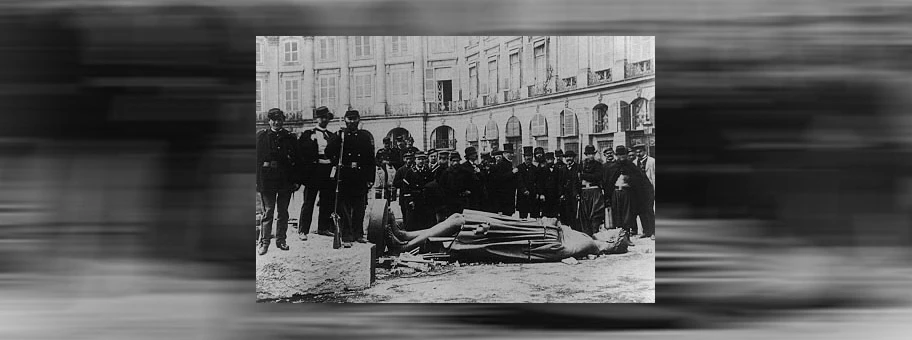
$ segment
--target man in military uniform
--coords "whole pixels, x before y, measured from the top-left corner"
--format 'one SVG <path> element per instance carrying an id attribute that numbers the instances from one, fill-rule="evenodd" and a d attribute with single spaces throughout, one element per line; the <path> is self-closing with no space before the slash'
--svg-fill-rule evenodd
<path id="1" fill-rule="evenodd" d="M 461 213 L 466 206 L 468 194 L 464 184 L 459 182 L 461 174 L 458 173 L 462 170 L 460 166 L 461 155 L 456 151 L 448 153 L 450 166 L 445 169 L 438 180 L 446 207 L 444 216 L 448 216 L 454 213 Z"/>
<path id="2" fill-rule="evenodd" d="M 389 153 L 391 165 L 398 170 L 400 168 L 405 164 L 405 160 L 403 159 L 403 155 L 405 151 L 405 144 L 403 136 L 396 136 L 396 145 L 393 146 Z"/>
<path id="3" fill-rule="evenodd" d="M 410 136 L 406 139 L 407 145 L 405 149 L 406 151 L 412 153 L 413 155 L 417 154 L 420 150 L 416 147 L 414 145 L 414 138 Z"/>
<path id="4" fill-rule="evenodd" d="M 428 159 L 428 167 L 432 169 L 438 165 L 438 154 L 437 150 L 432 148 L 433 149 L 431 149 L 427 151 Z"/>
<path id="5" fill-rule="evenodd" d="M 327 129 L 329 122 L 333 119 L 333 115 L 327 107 L 323 106 L 316 109 L 314 114 L 318 124 L 315 128 L 304 131 L 298 140 L 298 146 L 301 155 L 300 160 L 302 169 L 299 173 L 300 181 L 305 187 L 304 198 L 300 214 L 298 231 L 300 240 L 306 240 L 311 228 L 314 207 L 318 194 L 320 198 L 320 205 L 317 222 L 317 234 L 328 236 L 333 236 L 333 223 L 331 217 L 335 196 L 335 181 L 333 177 L 332 170 L 338 160 L 337 155 L 333 155 L 327 152 L 327 146 L 340 137 Z"/>
<path id="6" fill-rule="evenodd" d="M 327 153 L 338 155 L 341 159 L 341 167 L 337 172 L 339 183 L 339 194 L 336 212 L 341 218 L 342 223 L 341 235 L 344 248 L 350 248 L 352 242 L 356 241 L 366 243 L 363 233 L 363 223 L 367 202 L 367 193 L 373 185 L 376 170 L 375 151 L 373 147 L 372 136 L 366 131 L 359 129 L 360 115 L 357 110 L 349 110 L 344 115 L 345 127 L 340 130 L 341 138 L 327 147 Z"/>
<path id="7" fill-rule="evenodd" d="M 564 165 L 561 174 L 561 195 L 560 199 L 561 205 L 560 220 L 562 224 L 573 227 L 577 226 L 577 208 L 581 186 L 580 177 L 581 170 L 579 164 L 576 163 L 576 154 L 573 150 L 569 150 L 564 155 Z"/>
<path id="8" fill-rule="evenodd" d="M 405 225 L 405 229 L 410 231 L 425 229 L 436 223 L 431 220 L 434 207 L 426 203 L 423 198 L 423 192 L 426 185 L 433 180 L 433 176 L 426 164 L 427 159 L 427 155 L 423 152 L 419 150 L 415 156 L 415 160 L 413 166 L 405 168 L 405 173 L 402 177 L 401 181 L 403 186 L 403 202 L 408 199 L 407 207 L 403 211 L 404 215 L 408 217 L 408 221 Z"/>
<path id="9" fill-rule="evenodd" d="M 538 179 L 539 195 L 539 200 L 541 205 L 542 217 L 557 218 L 559 209 L 560 186 L 559 171 L 554 163 L 554 152 L 547 152 L 544 156 L 544 162 L 539 165 L 539 175 Z"/>
<path id="10" fill-rule="evenodd" d="M 391 140 L 389 137 L 385 137 L 382 139 L 384 147 L 380 149 L 378 149 L 375 158 L 379 159 L 381 153 L 385 153 L 387 157 L 389 156 L 391 148 L 391 144 L 392 144 Z"/>
<path id="11" fill-rule="evenodd" d="M 439 182 L 443 182 L 443 176 L 445 175 L 446 171 L 449 166 L 450 154 L 448 151 L 437 151 L 438 157 L 438 161 L 436 164 L 432 165 L 431 170 L 434 176 L 434 179 Z"/>
<path id="12" fill-rule="evenodd" d="M 414 155 L 406 150 L 403 155 L 404 165 L 396 170 L 396 175 L 393 184 L 401 194 L 399 201 L 401 215 L 406 229 L 410 225 L 411 211 L 412 204 L 415 198 L 417 183 L 412 182 L 411 172 L 414 166 Z"/>
<path id="13" fill-rule="evenodd" d="M 299 188 L 294 171 L 297 165 L 298 159 L 296 142 L 293 134 L 282 127 L 286 118 L 284 112 L 276 107 L 268 111 L 269 129 L 259 131 L 256 136 L 257 163 L 256 180 L 256 189 L 259 194 L 264 211 L 260 229 L 258 254 L 263 256 L 267 252 L 273 236 L 272 231 L 273 218 L 278 210 L 276 237 L 276 247 L 283 250 L 289 250 L 286 240 L 287 225 L 289 216 L 288 207 L 293 192 Z"/>

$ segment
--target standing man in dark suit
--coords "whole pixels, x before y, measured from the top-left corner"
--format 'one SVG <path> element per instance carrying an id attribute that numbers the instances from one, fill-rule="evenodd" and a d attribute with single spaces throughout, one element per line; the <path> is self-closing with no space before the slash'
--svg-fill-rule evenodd
<path id="1" fill-rule="evenodd" d="M 617 160 L 604 171 L 603 182 L 603 188 L 608 194 L 604 196 L 611 208 L 611 216 L 614 226 L 627 229 L 630 236 L 637 234 L 637 227 L 636 218 L 639 214 L 643 223 L 644 236 L 654 238 L 654 214 L 652 204 L 654 197 L 654 190 L 645 173 L 628 158 L 628 151 L 624 145 L 616 147 L 615 153 Z"/>
<path id="2" fill-rule="evenodd" d="M 327 152 L 327 146 L 338 141 L 339 136 L 327 129 L 329 123 L 333 118 L 333 114 L 327 107 L 323 106 L 316 109 L 314 114 L 318 124 L 315 128 L 304 131 L 298 141 L 298 145 L 301 155 L 300 160 L 302 169 L 299 173 L 300 182 L 305 185 L 304 201 L 301 209 L 299 223 L 299 237 L 302 241 L 307 239 L 307 235 L 311 229 L 314 207 L 318 194 L 320 199 L 316 233 L 327 236 L 333 236 L 333 223 L 331 217 L 335 196 L 335 182 L 331 171 L 338 161 L 337 156 Z"/>
<path id="3" fill-rule="evenodd" d="M 577 219 L 577 208 L 581 188 L 580 173 L 580 166 L 576 161 L 576 153 L 572 150 L 568 150 L 564 155 L 563 169 L 561 173 L 561 195 L 560 199 L 562 207 L 561 214 L 561 224 L 573 227 L 576 231 Z"/>
<path id="4" fill-rule="evenodd" d="M 413 214 L 410 213 L 413 201 L 415 198 L 415 188 L 416 184 L 411 182 L 406 176 L 411 173 L 414 163 L 414 154 L 406 151 L 401 155 L 405 164 L 396 170 L 396 175 L 393 182 L 394 186 L 400 193 L 399 205 L 403 223 L 407 231 L 409 226 L 411 215 Z"/>
<path id="5" fill-rule="evenodd" d="M 520 164 L 516 167 L 517 185 L 517 194 L 516 207 L 519 212 L 520 218 L 526 218 L 530 216 L 533 218 L 539 218 L 533 208 L 536 205 L 534 203 L 537 197 L 535 188 L 536 178 L 535 180 L 536 170 L 533 161 L 533 147 L 526 145 L 523 149 L 523 154 L 524 162 Z"/>
<path id="6" fill-rule="evenodd" d="M 559 170 L 554 163 L 554 152 L 547 152 L 544 156 L 545 161 L 539 165 L 538 187 L 540 188 L 539 199 L 541 203 L 542 217 L 558 218 L 559 206 L 560 189 Z"/>
<path id="7" fill-rule="evenodd" d="M 341 138 L 327 147 L 327 153 L 341 156 L 341 168 L 336 171 L 339 182 L 339 194 L 336 212 L 342 219 L 341 236 L 344 248 L 350 248 L 354 241 L 366 244 L 367 241 L 363 234 L 363 223 L 367 202 L 367 196 L 369 189 L 373 187 L 376 167 L 372 136 L 367 131 L 359 129 L 360 115 L 357 110 L 348 110 L 344 117 L 346 127 L 341 129 L 339 133 Z"/>
<path id="8" fill-rule="evenodd" d="M 257 163 L 256 180 L 256 188 L 260 196 L 264 211 L 260 230 L 258 254 L 263 255 L 267 253 L 272 237 L 272 226 L 276 211 L 278 210 L 276 236 L 276 247 L 283 250 L 289 250 L 286 240 L 287 225 L 289 216 L 288 209 L 292 193 L 299 188 L 294 171 L 297 166 L 298 157 L 295 139 L 293 134 L 282 127 L 286 118 L 284 112 L 276 107 L 268 111 L 269 129 L 259 131 L 256 136 Z"/>
<path id="9" fill-rule="evenodd" d="M 516 190 L 517 186 L 516 179 L 516 172 L 512 166 L 513 148 L 513 144 L 504 144 L 504 151 L 499 151 L 501 155 L 494 167 L 492 183 L 494 195 L 491 203 L 497 206 L 497 212 L 508 216 L 512 216 L 516 209 Z"/>

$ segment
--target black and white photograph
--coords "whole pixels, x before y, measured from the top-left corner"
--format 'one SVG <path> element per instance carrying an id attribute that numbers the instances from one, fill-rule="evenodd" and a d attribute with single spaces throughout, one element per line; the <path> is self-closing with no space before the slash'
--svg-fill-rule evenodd
<path id="1" fill-rule="evenodd" d="M 655 105 L 656 83 L 655 36 L 256 36 L 256 285 L 258 302 L 440 303 L 539 302 L 559 303 L 655 303 Z"/>

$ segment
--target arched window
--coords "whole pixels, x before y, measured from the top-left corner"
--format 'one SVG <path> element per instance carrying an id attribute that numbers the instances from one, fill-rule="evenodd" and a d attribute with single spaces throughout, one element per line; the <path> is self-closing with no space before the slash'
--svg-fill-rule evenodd
<path id="1" fill-rule="evenodd" d="M 515 153 L 521 155 L 522 149 L 522 139 L 521 122 L 517 117 L 513 116 L 507 122 L 505 135 L 507 144 L 512 144 Z M 515 166 L 521 163 L 521 157 L 513 157 L 513 165 Z"/>
<path id="2" fill-rule="evenodd" d="M 499 143 L 499 131 L 498 127 L 497 122 L 493 120 L 489 120 L 485 127 L 484 139 L 487 143 L 482 147 L 482 151 L 485 152 L 494 151 L 499 149 L 498 145 Z"/>
<path id="3" fill-rule="evenodd" d="M 620 119 L 620 131 L 626 131 L 631 130 L 630 111 L 631 113 L 630 106 L 627 102 L 621 101 L 620 104 L 619 121 Z"/>
<path id="4" fill-rule="evenodd" d="M 533 118 L 530 124 L 530 132 L 533 137 L 540 137 L 547 136 L 547 125 L 546 118 L 541 114 L 536 114 Z"/>
<path id="5" fill-rule="evenodd" d="M 530 133 L 533 138 L 534 136 L 534 147 L 543 147 L 546 151 L 549 149 L 547 136 L 548 136 L 547 122 L 545 117 L 541 114 L 535 115 L 530 123 Z"/>
<path id="6" fill-rule="evenodd" d="M 649 106 L 648 104 L 649 109 L 648 124 L 650 124 L 654 125 L 655 123 L 655 98 L 651 98 L 649 102 Z"/>
<path id="7" fill-rule="evenodd" d="M 600 103 L 594 107 L 592 111 L 593 117 L 592 119 L 593 123 L 593 133 L 607 132 L 609 126 L 608 121 L 608 106 Z"/>
<path id="8" fill-rule="evenodd" d="M 432 144 L 432 148 L 439 149 L 455 149 L 456 147 L 455 132 L 451 127 L 443 125 L 433 130 L 431 136 Z"/>
<path id="9" fill-rule="evenodd" d="M 631 129 L 634 130 L 643 130 L 645 127 L 645 123 L 647 119 L 648 109 L 648 101 L 643 98 L 638 98 L 631 103 L 631 117 L 630 115 Z"/>
<path id="10" fill-rule="evenodd" d="M 565 111 L 567 110 L 561 112 L 560 116 L 561 118 L 561 136 L 574 136 L 578 135 L 578 126 L 576 116 L 572 111 Z"/>
<path id="11" fill-rule="evenodd" d="M 479 138 L 478 129 L 476 125 L 470 122 L 466 130 L 466 141 L 468 145 L 478 148 Z"/>

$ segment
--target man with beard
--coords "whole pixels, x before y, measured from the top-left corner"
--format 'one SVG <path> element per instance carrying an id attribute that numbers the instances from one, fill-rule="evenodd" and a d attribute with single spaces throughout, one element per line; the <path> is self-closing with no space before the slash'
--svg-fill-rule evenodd
<path id="1" fill-rule="evenodd" d="M 410 136 L 406 139 L 407 146 L 405 147 L 405 151 L 411 153 L 415 156 L 420 150 L 416 147 L 414 145 L 414 138 Z"/>
<path id="2" fill-rule="evenodd" d="M 437 154 L 438 162 L 434 165 L 432 165 L 431 170 L 436 181 L 441 184 L 444 180 L 444 176 L 448 167 L 449 167 L 450 153 L 444 150 L 440 150 L 436 152 Z"/>
<path id="3" fill-rule="evenodd" d="M 327 146 L 327 153 L 341 157 L 341 168 L 337 171 L 339 191 L 338 204 L 335 211 L 342 219 L 341 233 L 343 247 L 350 248 L 352 242 L 366 243 L 363 233 L 363 223 L 367 202 L 367 194 L 373 183 L 376 168 L 372 137 L 368 132 L 359 129 L 360 115 L 357 110 L 348 110 L 344 117 L 346 127 L 340 130 L 341 139 Z"/>
<path id="4" fill-rule="evenodd" d="M 293 192 L 299 188 L 294 171 L 297 161 L 295 137 L 288 131 L 283 128 L 285 114 L 278 107 L 268 111 L 269 129 L 259 131 L 256 136 L 257 162 L 256 181 L 256 188 L 260 196 L 264 211 L 260 229 L 258 255 L 265 255 L 273 237 L 272 232 L 273 219 L 278 210 L 276 237 L 276 247 L 283 250 L 289 250 L 286 241 L 286 235 L 288 219 L 288 207 Z"/>
<path id="5" fill-rule="evenodd" d="M 573 227 L 575 229 L 579 230 L 577 224 L 577 207 L 579 200 L 581 182 L 580 181 L 580 166 L 576 162 L 576 154 L 573 150 L 569 150 L 564 156 L 564 166 L 561 176 L 561 195 L 560 199 L 561 205 L 560 220 L 562 224 Z"/>
<path id="6" fill-rule="evenodd" d="M 496 213 L 498 203 L 493 201 L 494 195 L 493 190 L 495 186 L 493 173 L 494 169 L 495 159 L 491 153 L 483 153 L 481 162 L 479 165 L 480 171 L 480 178 L 482 182 L 482 189 L 481 200 L 486 203 L 478 207 L 481 211 Z M 494 151 L 495 154 L 500 154 L 500 151 Z"/>
<path id="7" fill-rule="evenodd" d="M 406 150 L 406 146 L 405 141 L 403 136 L 396 136 L 395 144 L 390 152 L 390 161 L 393 167 L 398 170 L 405 164 L 405 160 L 403 158 Z"/>
<path id="8" fill-rule="evenodd" d="M 339 136 L 327 129 L 329 123 L 333 118 L 333 114 L 327 107 L 323 106 L 315 109 L 315 116 L 318 123 L 315 128 L 304 131 L 298 141 L 301 157 L 300 161 L 304 170 L 300 173 L 301 181 L 305 186 L 304 198 L 300 214 L 298 231 L 300 240 L 306 240 L 311 228 L 314 207 L 318 194 L 320 199 L 316 233 L 320 235 L 333 236 L 333 222 L 331 216 L 334 208 L 335 192 L 335 182 L 332 171 L 338 160 L 337 155 L 331 154 L 326 151 L 329 144 L 336 142 Z"/>
<path id="9" fill-rule="evenodd" d="M 426 228 L 430 225 L 429 220 L 425 211 L 423 211 L 428 209 L 421 198 L 425 185 L 434 179 L 426 163 L 427 159 L 427 155 L 420 151 L 415 155 L 415 162 L 410 166 L 403 167 L 402 175 L 397 178 L 396 184 L 402 188 L 402 203 L 403 222 L 406 230 L 418 230 Z"/>
<path id="10" fill-rule="evenodd" d="M 495 153 L 496 163 L 493 171 L 492 192 L 493 192 L 491 204 L 496 206 L 495 212 L 508 216 L 512 216 L 515 211 L 516 185 L 516 177 L 515 172 L 512 166 L 513 148 L 513 144 L 504 144 L 504 151 L 499 151 Z"/>
<path id="11" fill-rule="evenodd" d="M 611 193 L 605 195 L 611 208 L 611 216 L 614 227 L 627 229 L 629 235 L 635 235 L 637 231 L 636 217 L 640 213 L 644 228 L 644 234 L 654 238 L 654 214 L 651 203 L 654 196 L 654 190 L 644 172 L 627 158 L 628 151 L 625 146 L 620 145 L 615 149 L 617 161 L 605 170 L 602 182 L 606 193 Z"/>
<path id="12" fill-rule="evenodd" d="M 602 152 L 603 158 L 601 162 L 605 168 L 615 161 L 614 155 L 614 151 L 610 148 L 605 148 Z"/>
<path id="13" fill-rule="evenodd" d="M 538 179 L 539 199 L 541 205 L 542 217 L 557 218 L 559 209 L 560 185 L 559 170 L 554 163 L 554 152 L 548 152 L 544 154 L 544 162 L 539 164 L 539 175 Z"/>
<path id="14" fill-rule="evenodd" d="M 517 191 L 516 207 L 519 212 L 520 218 L 524 219 L 528 217 L 537 218 L 540 216 L 534 210 L 537 195 L 535 185 L 537 171 L 533 162 L 533 147 L 526 145 L 523 149 L 524 162 L 520 164 L 515 168 Z"/>
<path id="15" fill-rule="evenodd" d="M 402 156 L 404 163 L 404 165 L 396 169 L 396 175 L 393 182 L 394 187 L 400 192 L 400 196 L 399 200 L 400 210 L 404 225 L 409 226 L 409 218 L 412 216 L 408 212 L 414 197 L 411 193 L 414 191 L 406 182 L 405 177 L 406 175 L 414 165 L 414 154 L 405 151 Z"/>

